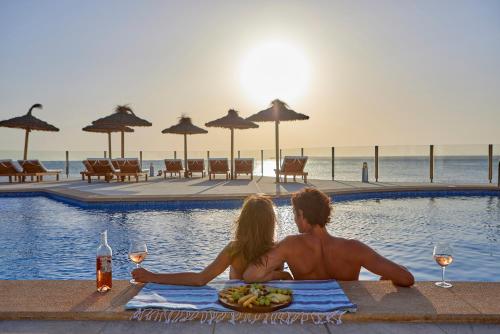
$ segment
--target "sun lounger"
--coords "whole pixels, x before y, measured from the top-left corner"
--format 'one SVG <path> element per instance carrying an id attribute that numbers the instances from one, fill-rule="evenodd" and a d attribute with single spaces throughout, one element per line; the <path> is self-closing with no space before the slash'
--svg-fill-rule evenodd
<path id="1" fill-rule="evenodd" d="M 167 175 L 165 174 L 170 173 L 171 178 L 173 174 L 178 174 L 179 178 L 181 178 L 181 171 L 183 170 L 182 161 L 181 159 L 164 159 L 165 167 L 166 168 L 163 172 L 165 180 Z"/>
<path id="2" fill-rule="evenodd" d="M 88 183 L 91 183 L 91 178 L 92 176 L 100 178 L 100 175 L 104 177 L 106 182 L 110 182 L 110 181 L 119 170 L 115 169 L 110 159 L 102 158 L 89 158 L 82 162 L 85 166 L 87 162 L 89 166 L 90 166 L 91 170 L 87 170 L 86 176 L 88 180 Z"/>
<path id="3" fill-rule="evenodd" d="M 192 177 L 193 172 L 194 173 L 201 173 L 203 178 L 205 175 L 204 159 L 188 159 L 187 162 L 187 175 Z"/>
<path id="4" fill-rule="evenodd" d="M 58 182 L 59 176 L 62 170 L 50 170 L 45 167 L 40 161 L 35 159 L 36 160 L 18 160 L 19 164 L 23 170 L 23 175 L 22 177 L 24 182 L 26 176 L 30 176 L 32 181 L 35 176 L 37 182 L 42 181 L 44 176 L 55 175 Z"/>
<path id="5" fill-rule="evenodd" d="M 90 164 L 87 160 L 82 161 L 83 165 L 84 163 L 85 169 L 85 170 L 80 172 L 81 178 L 82 176 L 82 181 L 84 181 L 88 174 L 93 172 L 92 166 Z"/>
<path id="6" fill-rule="evenodd" d="M 144 169 L 145 170 L 141 169 L 139 159 L 135 158 L 120 158 L 112 160 L 113 167 L 119 170 L 114 173 L 118 178 L 119 180 L 124 181 L 125 177 L 127 177 L 129 182 L 131 177 L 135 177 L 137 183 L 139 181 L 139 177 L 144 177 L 146 182 L 148 179 L 148 170 Z"/>
<path id="7" fill-rule="evenodd" d="M 208 172 L 210 181 L 213 177 L 215 180 L 215 175 L 218 174 L 224 174 L 226 177 L 226 179 L 229 179 L 230 172 L 229 174 L 228 159 L 226 158 L 210 158 L 209 160 L 208 158 L 209 166 L 209 170 Z"/>
<path id="8" fill-rule="evenodd" d="M 285 156 L 283 161 L 279 173 L 278 171 L 279 176 L 283 176 L 285 184 L 287 181 L 287 176 L 289 175 L 293 176 L 293 180 L 296 181 L 296 176 L 301 176 L 306 184 L 307 180 L 308 173 L 303 170 L 307 162 L 308 158 L 307 156 Z"/>
<path id="9" fill-rule="evenodd" d="M 238 175 L 239 174 L 243 174 L 250 175 L 251 180 L 253 180 L 254 160 L 253 158 L 236 158 L 234 161 L 234 178 L 236 179 Z"/>
<path id="10" fill-rule="evenodd" d="M 5 159 L 7 160 L 0 160 L 0 176 L 4 176 L 9 178 L 9 182 L 12 183 L 12 177 L 14 177 L 14 180 L 17 181 L 21 182 L 24 174 L 22 169 L 17 162 L 14 161 L 10 159 Z"/>

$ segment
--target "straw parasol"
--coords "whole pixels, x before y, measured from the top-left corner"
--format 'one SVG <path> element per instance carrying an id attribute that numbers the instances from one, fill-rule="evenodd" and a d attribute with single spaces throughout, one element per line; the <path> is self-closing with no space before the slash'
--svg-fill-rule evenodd
<path id="1" fill-rule="evenodd" d="M 217 127 L 226 128 L 230 129 L 231 133 L 231 178 L 234 179 L 234 129 L 241 129 L 258 128 L 258 125 L 239 116 L 237 110 L 230 109 L 226 116 L 204 124 L 208 127 Z"/>
<path id="2" fill-rule="evenodd" d="M 203 134 L 208 133 L 208 131 L 192 124 L 191 118 L 184 115 L 180 117 L 178 124 L 172 126 L 161 131 L 164 134 L 168 133 L 175 134 L 180 134 L 184 135 L 184 159 L 185 177 L 187 177 L 187 135 L 199 134 Z"/>
<path id="3" fill-rule="evenodd" d="M 109 125 L 105 124 L 101 125 L 97 125 L 93 124 L 95 125 L 90 125 L 83 128 L 82 129 L 83 131 L 97 133 L 107 133 L 108 135 L 108 151 L 109 151 L 108 155 L 110 159 L 112 158 L 111 139 L 111 133 L 114 132 L 129 132 L 127 133 L 134 132 L 132 128 L 113 125 Z"/>
<path id="4" fill-rule="evenodd" d="M 276 171 L 279 171 L 280 166 L 279 155 L 279 125 L 280 121 L 308 120 L 309 116 L 296 112 L 290 109 L 288 109 L 288 105 L 284 102 L 278 99 L 276 99 L 271 102 L 271 107 L 267 109 L 261 111 L 247 118 L 247 120 L 255 122 L 260 122 L 275 121 L 275 132 L 276 166 Z M 280 174 L 276 173 L 276 182 L 279 183 L 279 175 Z"/>
<path id="5" fill-rule="evenodd" d="M 135 115 L 131 108 L 127 105 L 118 105 L 115 109 L 114 113 L 110 115 L 92 122 L 93 125 L 109 125 L 126 127 L 127 126 L 152 126 L 152 123 L 146 120 L 142 119 Z M 121 133 L 121 157 L 124 158 L 124 131 L 120 131 Z"/>
<path id="6" fill-rule="evenodd" d="M 25 141 L 23 159 L 27 160 L 28 143 L 29 139 L 29 134 L 32 130 L 45 131 L 53 131 L 58 133 L 59 129 L 52 125 L 33 116 L 31 111 L 36 108 L 41 109 L 44 107 L 40 104 L 32 105 L 27 114 L 22 116 L 13 118 L 8 120 L 0 121 L 0 126 L 3 127 L 16 128 L 25 129 Z"/>

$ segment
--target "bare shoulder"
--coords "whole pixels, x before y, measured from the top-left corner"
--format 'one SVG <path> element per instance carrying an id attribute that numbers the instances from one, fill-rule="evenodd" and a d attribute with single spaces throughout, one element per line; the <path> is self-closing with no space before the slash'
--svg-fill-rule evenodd
<path id="1" fill-rule="evenodd" d="M 349 254 L 354 257 L 364 256 L 367 252 L 371 251 L 371 248 L 361 241 L 354 239 L 335 238 L 335 242 L 338 247 L 337 248 L 341 249 L 345 254 Z"/>
<path id="2" fill-rule="evenodd" d="M 302 235 L 298 234 L 294 235 L 289 235 L 287 236 L 278 243 L 278 246 L 285 246 L 292 245 L 298 242 L 300 242 Z"/>
<path id="3" fill-rule="evenodd" d="M 287 236 L 277 244 L 275 249 L 279 250 L 280 251 L 287 251 L 295 249 L 303 244 L 304 239 L 303 235 L 298 234 L 296 235 L 291 235 Z"/>

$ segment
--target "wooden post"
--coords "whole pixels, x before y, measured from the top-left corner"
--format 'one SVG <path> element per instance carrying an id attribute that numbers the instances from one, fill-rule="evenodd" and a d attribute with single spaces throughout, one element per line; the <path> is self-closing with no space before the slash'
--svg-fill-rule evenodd
<path id="1" fill-rule="evenodd" d="M 280 149 L 279 152 L 279 156 L 280 166 L 282 162 L 282 149 Z"/>
<path id="2" fill-rule="evenodd" d="M 234 177 L 234 130 L 235 129 L 231 128 L 231 158 L 230 166 L 231 174 L 231 179 L 235 178 Z M 239 150 L 238 152 L 238 158 L 239 156 Z M 207 164 L 209 164 L 208 162 L 207 160 Z"/>
<path id="3" fill-rule="evenodd" d="M 240 158 L 241 157 L 240 150 L 238 150 L 238 158 Z"/>
<path id="4" fill-rule="evenodd" d="M 108 132 L 108 148 L 110 160 L 112 157 L 112 145 L 111 136 L 111 132 Z"/>
<path id="5" fill-rule="evenodd" d="M 379 158 L 379 147 L 377 144 L 375 147 L 375 178 L 376 182 L 378 182 L 378 178 Z"/>
<path id="6" fill-rule="evenodd" d="M 142 171 L 143 166 L 142 162 L 143 158 L 143 152 L 141 151 L 140 150 L 139 155 L 140 168 Z"/>
<path id="7" fill-rule="evenodd" d="M 497 176 L 498 186 L 500 189 L 500 162 L 499 160 L 498 169 L 498 174 Z"/>
<path id="8" fill-rule="evenodd" d="M 177 153 L 174 149 L 174 159 L 177 159 Z"/>
<path id="9" fill-rule="evenodd" d="M 332 163 L 332 180 L 336 179 L 335 178 L 335 147 L 331 147 Z"/>
<path id="10" fill-rule="evenodd" d="M 261 176 L 263 176 L 264 172 L 264 152 L 265 151 L 261 150 Z"/>
<path id="11" fill-rule="evenodd" d="M 185 178 L 188 178 L 187 163 L 187 134 L 184 134 L 184 158 L 185 174 Z"/>
<path id="12" fill-rule="evenodd" d="M 433 183 L 434 173 L 434 145 L 430 145 L 430 159 L 429 163 L 430 169 L 430 182 Z"/>
<path id="13" fill-rule="evenodd" d="M 68 179 L 69 175 L 69 151 L 65 151 L 66 161 L 65 169 L 66 173 L 66 176 Z"/>
<path id="14" fill-rule="evenodd" d="M 301 157 L 305 156 L 304 155 L 304 148 L 301 148 Z"/>
<path id="15" fill-rule="evenodd" d="M 23 160 L 27 160 L 28 144 L 29 139 L 29 135 L 30 129 L 26 129 L 25 136 L 25 142 L 24 149 Z"/>
<path id="16" fill-rule="evenodd" d="M 121 158 L 122 158 L 126 157 L 124 155 L 124 131 L 121 131 Z"/>
<path id="17" fill-rule="evenodd" d="M 491 144 L 489 144 L 488 151 L 488 173 L 489 183 L 492 183 L 493 169 L 493 145 Z"/>
<path id="18" fill-rule="evenodd" d="M 209 162 L 210 156 L 210 152 L 211 151 L 207 150 L 207 173 L 210 173 L 210 166 Z"/>
<path id="19" fill-rule="evenodd" d="M 107 158 L 107 152 L 105 151 L 103 151 L 103 154 L 104 158 Z"/>
<path id="20" fill-rule="evenodd" d="M 280 177 L 279 179 L 279 175 L 281 156 L 279 146 L 279 122 L 277 119 L 275 122 L 275 164 L 276 172 L 275 170 L 276 179 L 276 183 L 279 183 Z"/>

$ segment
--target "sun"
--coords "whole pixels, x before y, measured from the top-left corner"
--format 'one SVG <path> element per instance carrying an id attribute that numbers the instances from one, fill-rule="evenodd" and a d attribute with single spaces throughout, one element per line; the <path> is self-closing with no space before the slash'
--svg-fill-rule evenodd
<path id="1" fill-rule="evenodd" d="M 260 104 L 265 104 L 277 98 L 286 101 L 294 100 L 302 96 L 306 93 L 309 84 L 310 74 L 310 66 L 305 56 L 301 50 L 288 43 L 282 42 L 268 42 L 258 46 L 251 50 L 241 63 L 240 80 L 242 87 L 251 99 Z"/>

